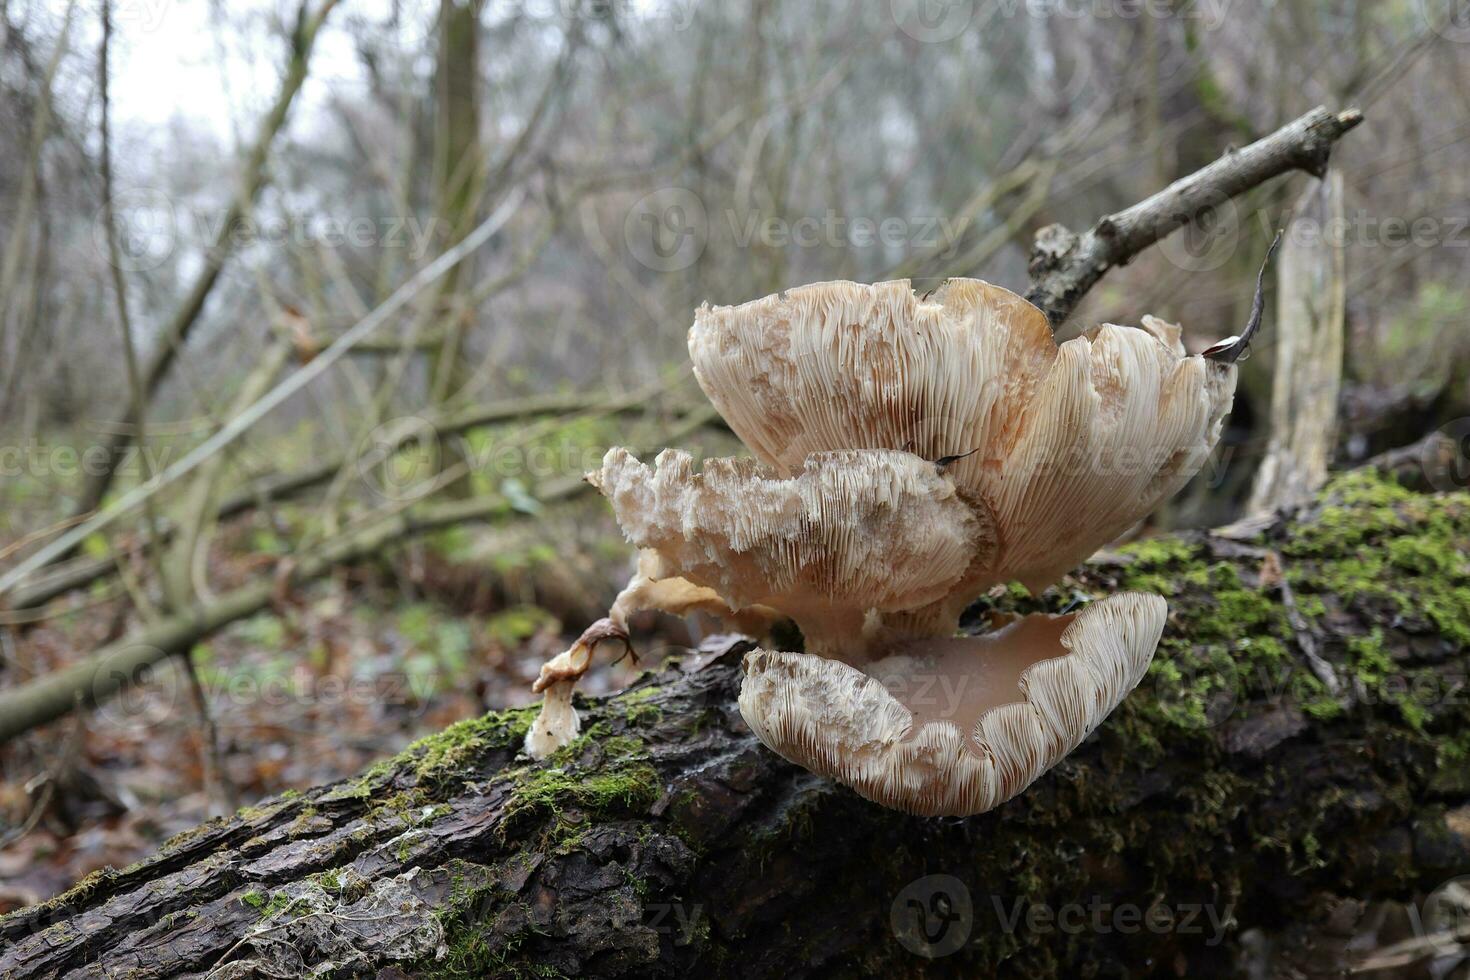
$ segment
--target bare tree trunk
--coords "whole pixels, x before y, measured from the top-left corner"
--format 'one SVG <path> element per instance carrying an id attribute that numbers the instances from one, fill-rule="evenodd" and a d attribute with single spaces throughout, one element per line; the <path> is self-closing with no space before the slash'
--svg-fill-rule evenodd
<path id="1" fill-rule="evenodd" d="M 1256 475 L 1247 511 L 1255 514 L 1306 500 L 1326 482 L 1336 431 L 1336 419 L 1342 376 L 1346 295 L 1346 246 L 1340 235 L 1344 214 L 1342 176 L 1333 170 L 1324 179 L 1307 188 L 1296 203 L 1277 269 L 1277 314 L 1275 320 L 1274 366 L 1270 434 L 1267 452 Z"/>
<path id="2" fill-rule="evenodd" d="M 480 0 L 441 0 L 434 149 L 435 215 L 448 247 L 458 242 L 472 229 L 486 189 L 487 168 L 480 133 L 479 91 L 480 87 L 479 28 Z M 448 272 L 437 290 L 435 308 L 444 319 L 430 361 L 430 405 L 442 406 L 467 386 L 471 374 L 464 345 L 474 311 L 459 306 L 460 267 Z M 457 438 L 444 447 L 446 469 L 464 461 Z M 471 491 L 468 473 L 445 488 L 450 495 L 463 498 Z"/>
<path id="3" fill-rule="evenodd" d="M 1084 568 L 1070 584 L 1087 596 L 1132 587 L 1166 590 L 1172 611 L 1155 665 L 1144 682 L 1080 749 L 1016 800 L 975 819 L 916 819 L 880 808 L 781 760 L 758 744 L 736 712 L 739 646 L 712 660 L 669 664 L 619 696 L 585 703 L 585 735 L 543 764 L 518 753 L 533 708 L 465 721 L 353 779 L 271 801 L 181 835 L 136 867 L 96 874 L 56 900 L 0 918 L 0 976 L 75 977 L 435 976 L 738 977 L 948 975 L 1075 976 L 1084 962 L 1094 975 L 1232 976 L 1244 949 L 1270 948 L 1274 976 L 1341 976 L 1374 940 L 1368 899 L 1413 902 L 1415 929 L 1444 925 L 1416 903 L 1446 880 L 1470 870 L 1470 776 L 1465 765 L 1470 628 L 1470 495 L 1421 496 L 1366 472 L 1339 479 L 1309 509 L 1252 531 L 1239 527 L 1152 540 Z M 1308 646 L 1344 681 L 1333 697 L 1303 661 Z M 1427 952 L 1454 945 L 1446 933 Z"/>

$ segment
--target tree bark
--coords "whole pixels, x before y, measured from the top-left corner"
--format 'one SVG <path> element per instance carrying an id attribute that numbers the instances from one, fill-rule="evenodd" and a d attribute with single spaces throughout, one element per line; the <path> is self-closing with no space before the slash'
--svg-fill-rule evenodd
<path id="1" fill-rule="evenodd" d="M 970 619 L 995 610 L 1049 608 L 1129 587 L 1165 592 L 1172 612 L 1150 675 L 1086 743 L 1022 795 L 991 813 L 967 819 L 917 819 L 883 809 L 781 760 L 754 740 L 735 707 L 741 647 L 665 665 L 616 697 L 582 702 L 585 735 L 541 765 L 518 754 L 533 707 L 462 722 L 353 779 L 278 798 L 179 836 L 138 866 L 96 874 L 56 900 L 0 918 L 0 977 L 401 976 L 758 977 L 886 975 L 1066 975 L 1230 976 L 1254 929 L 1273 937 L 1277 975 L 1340 975 L 1351 963 L 1350 938 L 1366 927 L 1363 900 L 1417 901 L 1445 880 L 1470 870 L 1470 743 L 1464 682 L 1470 663 L 1470 494 L 1421 495 L 1365 470 L 1339 478 L 1296 515 L 1148 541 L 1097 559 L 1047 597 L 982 599 Z"/>
<path id="2" fill-rule="evenodd" d="M 1259 513 L 1305 501 L 1326 482 L 1337 433 L 1336 421 L 1343 367 L 1347 285 L 1345 242 L 1332 239 L 1329 229 L 1344 227 L 1344 200 L 1342 174 L 1332 172 L 1300 194 L 1292 211 L 1291 225 L 1277 267 L 1277 302 L 1269 438 L 1268 446 L 1255 477 L 1246 513 Z"/>

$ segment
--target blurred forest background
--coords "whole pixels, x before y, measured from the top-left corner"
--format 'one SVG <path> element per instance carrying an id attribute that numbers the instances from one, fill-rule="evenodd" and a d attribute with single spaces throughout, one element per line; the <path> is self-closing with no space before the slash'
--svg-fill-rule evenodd
<path id="1" fill-rule="evenodd" d="M 956 274 L 1024 289 L 1033 236 L 1052 222 L 1080 230 L 1319 105 L 1362 108 L 1367 122 L 1337 149 L 1346 352 L 1332 459 L 1345 466 L 1470 416 L 1470 19 L 1441 0 L 881 0 L 603 0 L 249 0 L 0 0 L 0 533 L 0 693 L 123 643 L 156 648 L 123 696 L 11 738 L 0 750 L 0 911 L 43 899 L 101 865 L 125 865 L 206 816 L 350 773 L 457 718 L 526 701 L 539 664 L 602 612 L 630 570 L 631 555 L 601 501 L 579 481 L 609 445 L 737 452 L 687 370 L 684 336 L 699 303 L 736 303 L 813 280 L 911 278 L 921 292 Z M 1240 330 L 1267 244 L 1311 179 L 1298 174 L 1261 187 L 1110 274 L 1061 331 L 1154 314 L 1183 324 L 1191 351 Z M 1193 486 L 1137 532 L 1239 518 L 1268 439 L 1274 336 L 1269 315 L 1218 453 Z M 93 530 L 83 522 L 193 451 L 285 378 L 314 364 L 323 372 L 190 471 Z M 339 357 L 331 345 L 441 253 L 479 231 L 461 265 L 420 289 Z M 701 623 L 641 622 L 643 664 L 700 642 Z M 70 528 L 82 539 L 39 571 L 16 570 Z M 583 689 L 615 690 L 639 668 L 597 666 Z"/>

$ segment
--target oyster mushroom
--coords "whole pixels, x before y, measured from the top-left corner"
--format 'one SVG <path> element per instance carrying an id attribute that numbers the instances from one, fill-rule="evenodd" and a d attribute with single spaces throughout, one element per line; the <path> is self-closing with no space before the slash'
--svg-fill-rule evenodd
<path id="1" fill-rule="evenodd" d="M 983 514 L 959 499 L 954 481 L 931 463 L 904 452 L 877 450 L 812 453 L 795 476 L 784 478 L 749 459 L 711 459 L 696 473 L 688 453 L 665 449 L 652 470 L 622 449 L 611 449 L 589 480 L 605 494 L 629 540 L 655 558 L 645 569 L 655 577 L 672 574 L 721 596 L 733 610 L 765 606 L 796 621 L 811 653 L 838 660 L 862 660 L 875 632 L 881 630 L 880 614 L 922 608 L 943 598 L 960 582 L 977 554 L 994 550 L 994 535 Z"/>
<path id="2" fill-rule="evenodd" d="M 1160 596 L 1125 592 L 1096 601 L 1073 615 L 1026 616 L 985 636 L 897 640 L 882 658 L 857 667 L 804 654 L 758 650 L 746 655 L 739 704 L 742 716 L 765 745 L 789 760 L 852 787 L 859 794 L 882 805 L 920 815 L 967 815 L 984 812 L 1015 796 L 1079 744 L 1139 682 L 1146 671 L 1164 626 L 1167 605 Z"/>
<path id="3" fill-rule="evenodd" d="M 1237 380 L 1233 359 L 1186 357 L 1177 327 L 1149 317 L 1141 329 L 1106 324 L 1058 346 L 1042 313 L 1015 294 L 980 281 L 952 280 L 930 297 L 918 298 L 907 283 L 819 283 L 738 306 L 700 309 L 688 340 L 697 380 L 756 460 L 710 460 L 697 472 L 688 454 L 666 450 L 650 468 L 623 450 L 612 449 L 589 479 L 607 496 L 624 531 L 641 552 L 639 570 L 609 617 L 623 628 L 632 608 L 702 609 L 759 623 L 784 614 L 800 625 L 807 645 L 802 653 L 758 650 L 746 656 L 741 713 L 767 747 L 884 805 L 922 814 L 970 814 L 988 809 L 1019 792 L 1084 738 L 1142 678 L 1167 615 L 1162 598 L 1130 593 L 1107 597 L 1068 617 L 1028 616 L 982 637 L 955 637 L 961 611 L 988 587 L 1015 580 L 1038 592 L 1139 520 L 1198 472 L 1218 438 Z M 550 723 L 526 741 L 533 756 L 559 744 Z M 542 714 L 562 718 L 570 700 Z"/>
<path id="4" fill-rule="evenodd" d="M 928 298 L 917 297 L 907 282 L 813 284 L 737 306 L 700 308 L 688 340 L 696 377 L 715 406 L 756 458 L 782 473 L 795 472 L 813 451 L 893 447 L 933 460 L 964 454 L 948 467 L 961 493 L 999 529 L 999 552 L 989 564 L 977 564 L 954 601 L 934 613 L 946 619 L 991 585 L 1018 579 L 1034 593 L 1051 584 L 1177 492 L 1206 462 L 1234 396 L 1236 366 L 1185 354 L 1178 327 L 1147 316 L 1141 329 L 1105 324 L 1057 346 L 1044 313 L 1017 295 L 983 281 L 953 278 Z"/>

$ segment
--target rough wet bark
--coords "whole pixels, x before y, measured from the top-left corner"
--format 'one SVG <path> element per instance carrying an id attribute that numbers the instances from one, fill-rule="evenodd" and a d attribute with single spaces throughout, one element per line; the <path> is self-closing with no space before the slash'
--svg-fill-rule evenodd
<path id="1" fill-rule="evenodd" d="M 739 654 L 669 666 L 616 697 L 582 703 L 585 736 L 542 765 L 516 755 L 531 712 L 514 711 L 465 722 L 354 779 L 275 800 L 180 836 L 138 867 L 95 876 L 59 899 L 0 919 L 0 977 L 529 976 L 723 977 L 989 975 L 998 964 L 1017 975 L 1229 975 L 1248 929 L 1283 938 L 1276 955 L 1335 976 L 1363 911 L 1347 898 L 1419 901 L 1441 881 L 1470 870 L 1470 783 L 1464 681 L 1470 662 L 1470 494 L 1423 496 L 1364 473 L 1336 481 L 1296 519 L 1153 540 L 1095 562 L 1042 602 L 1005 595 L 980 607 L 1051 607 L 1126 586 L 1169 592 L 1171 619 L 1150 677 L 1078 751 L 1013 802 L 976 819 L 917 819 L 884 810 L 784 762 L 756 743 L 735 710 Z"/>

